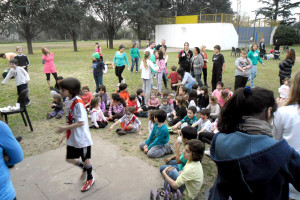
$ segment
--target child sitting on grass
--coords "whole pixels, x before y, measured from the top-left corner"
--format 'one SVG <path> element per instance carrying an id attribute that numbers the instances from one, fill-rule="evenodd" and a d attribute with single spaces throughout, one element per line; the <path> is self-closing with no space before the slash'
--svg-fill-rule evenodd
<path id="1" fill-rule="evenodd" d="M 105 128 L 107 124 L 106 118 L 105 117 L 100 107 L 101 104 L 103 104 L 100 97 L 94 97 L 91 102 L 90 110 L 91 120 L 92 126 L 91 124 L 90 128 Z"/>
<path id="2" fill-rule="evenodd" d="M 221 96 L 219 102 L 220 106 L 223 107 L 226 102 L 228 101 L 229 97 L 229 93 L 224 89 L 223 91 L 222 89 Z"/>
<path id="3" fill-rule="evenodd" d="M 136 94 L 131 94 L 129 97 L 128 101 L 127 102 L 127 106 L 130 107 L 134 107 L 134 114 L 139 117 L 148 117 L 148 113 L 147 112 L 143 112 L 143 109 L 139 108 L 138 106 L 138 102 Z"/>
<path id="4" fill-rule="evenodd" d="M 156 110 L 150 110 L 148 113 L 148 121 L 149 119 L 148 125 L 148 129 L 149 135 L 150 135 L 153 129 L 155 123 L 154 118 L 154 117 Z"/>
<path id="5" fill-rule="evenodd" d="M 83 94 L 80 96 L 80 97 L 84 103 L 86 108 L 89 108 L 91 101 L 93 97 L 93 95 L 90 91 L 89 87 L 86 85 L 84 85 L 81 90 Z"/>
<path id="6" fill-rule="evenodd" d="M 113 128 L 115 126 L 119 124 L 121 124 L 121 129 L 117 129 L 116 132 L 121 136 L 130 133 L 134 133 L 138 131 L 138 135 L 142 135 L 141 130 L 141 123 L 138 118 L 134 115 L 134 107 L 126 107 L 125 111 L 126 114 L 120 119 L 113 124 L 109 129 L 110 132 Z"/>
<path id="7" fill-rule="evenodd" d="M 144 112 L 147 111 L 148 111 L 147 104 L 146 106 L 145 99 L 145 94 L 143 90 L 144 89 L 137 89 L 136 93 L 137 95 L 138 103 L 138 107 L 142 109 Z"/>
<path id="8" fill-rule="evenodd" d="M 220 111 L 221 109 L 219 103 L 218 105 L 218 101 L 217 97 L 213 96 L 210 96 L 209 105 L 208 104 L 207 108 L 210 112 L 210 114 L 209 118 L 213 120 L 211 121 L 213 121 L 219 117 Z"/>
<path id="9" fill-rule="evenodd" d="M 165 111 L 161 110 L 156 110 L 154 116 L 154 121 L 156 122 L 150 135 L 146 141 L 142 142 L 139 146 L 140 149 L 150 158 L 156 158 L 164 156 L 164 155 L 173 153 L 173 151 L 169 143 L 169 134 L 167 126 L 164 123 L 166 119 L 166 115 Z"/>
<path id="10" fill-rule="evenodd" d="M 197 139 L 199 138 L 199 134 L 201 134 L 203 132 L 211 132 L 212 125 L 211 124 L 210 120 L 208 119 L 210 115 L 210 111 L 208 109 L 204 109 L 200 111 L 200 119 L 196 122 L 192 124 L 193 125 L 191 126 L 196 128 L 197 126 L 199 127 L 199 131 L 197 133 Z"/>
<path id="11" fill-rule="evenodd" d="M 217 82 L 217 87 L 212 93 L 213 96 L 217 97 L 219 103 L 221 98 L 221 93 L 224 86 L 224 83 L 222 81 L 218 81 L 220 82 Z"/>
<path id="12" fill-rule="evenodd" d="M 129 99 L 129 94 L 127 88 L 128 87 L 126 83 L 121 83 L 119 86 L 119 90 L 116 91 L 116 93 L 118 93 L 121 97 L 122 98 L 123 98 L 125 102 Z"/>
<path id="13" fill-rule="evenodd" d="M 125 113 L 125 110 L 126 104 L 123 98 L 122 99 L 118 93 L 113 93 L 112 96 L 112 100 L 110 104 L 109 110 L 104 113 L 104 114 L 107 118 L 108 121 L 114 121 L 123 117 Z"/>
<path id="14" fill-rule="evenodd" d="M 186 105 L 186 101 L 184 96 L 177 96 L 175 101 L 176 103 L 176 107 L 172 114 L 173 118 L 169 124 L 169 126 L 172 126 L 176 124 L 184 118 L 187 114 Z"/>
<path id="15" fill-rule="evenodd" d="M 148 109 L 151 110 L 157 110 L 159 109 L 160 103 L 158 99 L 157 97 L 156 99 L 156 95 L 154 91 L 151 91 L 150 96 L 150 98 L 148 102 Z"/>
<path id="16" fill-rule="evenodd" d="M 169 100 L 167 98 L 163 98 L 161 102 L 161 104 L 159 108 L 159 109 L 163 110 L 167 113 L 167 117 L 172 114 L 173 110 L 174 110 L 170 104 L 169 105 Z"/>
<path id="17" fill-rule="evenodd" d="M 176 92 L 177 90 L 177 86 L 173 86 L 173 84 L 177 84 L 179 79 L 180 81 L 181 79 L 177 71 L 177 67 L 176 66 L 172 66 L 171 68 L 172 72 L 169 74 L 168 79 L 171 79 L 171 84 L 170 82 L 171 86 L 171 89 Z"/>
<path id="18" fill-rule="evenodd" d="M 100 85 L 99 88 L 99 92 L 102 102 L 104 102 L 107 108 L 109 106 L 110 102 L 109 96 L 106 90 L 106 89 L 105 85 Z"/>
<path id="19" fill-rule="evenodd" d="M 185 126 L 191 126 L 196 122 L 197 122 L 196 112 L 197 110 L 195 106 L 190 106 L 188 109 L 187 114 L 184 118 L 172 127 L 173 131 L 175 131 L 179 128 L 180 130 L 181 125 L 185 124 Z"/>
<path id="20" fill-rule="evenodd" d="M 208 90 L 207 86 L 202 86 L 200 90 L 200 95 L 198 95 L 198 105 L 200 109 L 200 110 L 205 109 L 209 104 L 209 99 Z"/>
<path id="21" fill-rule="evenodd" d="M 54 94 L 53 97 L 53 101 L 51 105 L 51 108 L 54 110 L 50 113 L 47 113 L 47 119 L 50 119 L 55 117 L 56 119 L 60 119 L 63 115 L 64 113 L 63 108 L 63 104 L 61 99 L 61 95 L 57 94 Z"/>

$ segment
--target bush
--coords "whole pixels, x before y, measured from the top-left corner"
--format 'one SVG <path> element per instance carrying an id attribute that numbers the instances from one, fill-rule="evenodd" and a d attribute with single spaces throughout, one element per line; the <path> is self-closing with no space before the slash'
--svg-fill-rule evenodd
<path id="1" fill-rule="evenodd" d="M 278 39 L 280 45 L 292 45 L 296 43 L 297 39 L 297 33 L 294 27 L 285 25 L 280 25 L 276 30 L 276 31 L 273 38 L 273 43 L 275 44 L 276 39 Z"/>

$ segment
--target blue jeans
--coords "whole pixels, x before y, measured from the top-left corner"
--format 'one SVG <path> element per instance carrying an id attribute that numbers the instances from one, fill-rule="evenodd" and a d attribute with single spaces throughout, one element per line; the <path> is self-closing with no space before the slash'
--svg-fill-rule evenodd
<path id="1" fill-rule="evenodd" d="M 175 167 L 175 170 L 176 168 L 178 172 L 179 170 L 179 169 L 178 165 L 176 161 L 176 158 L 175 160 L 171 160 L 165 165 L 160 166 L 160 173 L 162 173 L 162 171 L 166 168 L 171 165 L 173 167 Z"/>
<path id="2" fill-rule="evenodd" d="M 142 117 L 147 118 L 148 116 L 148 112 L 142 112 L 134 114 L 138 117 Z"/>
<path id="3" fill-rule="evenodd" d="M 180 175 L 178 171 L 175 169 L 171 170 L 169 173 L 168 171 L 168 176 L 175 181 L 176 181 L 177 177 Z M 183 193 L 185 189 L 185 185 L 183 185 L 178 188 L 181 192 L 182 193 Z M 168 183 L 165 179 L 164 184 L 164 188 L 165 190 L 167 189 L 167 185 Z"/>
<path id="4" fill-rule="evenodd" d="M 139 58 L 134 58 L 130 59 L 132 60 L 131 72 L 133 72 L 134 65 L 136 64 L 136 72 L 138 72 L 138 68 Z"/>
<path id="5" fill-rule="evenodd" d="M 186 83 L 186 87 L 190 90 L 192 90 L 192 86 L 197 83 L 194 81 L 191 82 L 187 84 Z"/>
<path id="6" fill-rule="evenodd" d="M 99 85 L 103 85 L 103 75 L 99 75 L 101 76 L 94 76 L 94 78 L 96 86 L 96 93 L 100 92 L 99 91 Z"/>
<path id="7" fill-rule="evenodd" d="M 203 74 L 195 74 L 195 78 L 198 83 L 198 86 L 201 87 L 203 86 L 203 84 L 201 80 L 201 75 Z"/>
<path id="8" fill-rule="evenodd" d="M 251 73 L 250 82 L 252 88 L 255 87 L 254 84 L 254 78 L 256 78 L 257 70 L 257 66 L 256 65 L 252 65 L 252 69 Z"/>

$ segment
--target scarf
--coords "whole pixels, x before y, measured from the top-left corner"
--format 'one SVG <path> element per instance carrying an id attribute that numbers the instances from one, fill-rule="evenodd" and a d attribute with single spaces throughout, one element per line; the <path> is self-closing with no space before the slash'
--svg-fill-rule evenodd
<path id="1" fill-rule="evenodd" d="M 267 122 L 268 121 L 260 120 L 251 116 L 245 116 L 241 118 L 243 119 L 243 121 L 239 126 L 239 130 L 247 134 L 254 135 L 266 135 L 270 137 L 273 137 L 272 132 L 272 125 Z"/>

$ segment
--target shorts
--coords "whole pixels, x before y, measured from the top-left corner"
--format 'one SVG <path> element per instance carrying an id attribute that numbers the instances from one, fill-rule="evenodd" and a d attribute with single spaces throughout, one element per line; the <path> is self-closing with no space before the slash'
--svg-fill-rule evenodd
<path id="1" fill-rule="evenodd" d="M 66 158 L 69 159 L 77 159 L 81 157 L 81 158 L 84 163 L 86 159 L 91 159 L 91 146 L 86 147 L 82 148 L 76 148 L 72 146 L 67 146 L 67 153 Z"/>

